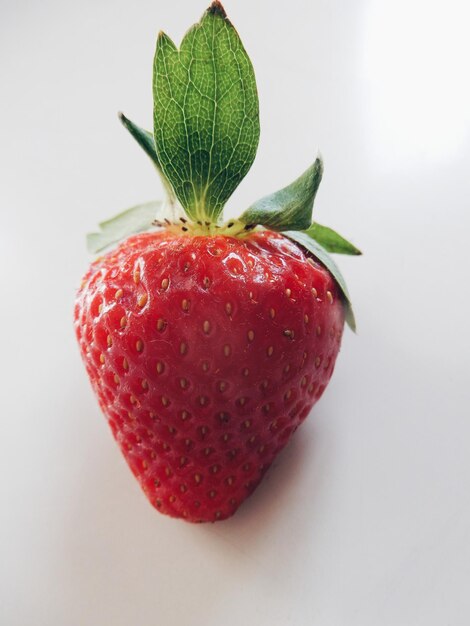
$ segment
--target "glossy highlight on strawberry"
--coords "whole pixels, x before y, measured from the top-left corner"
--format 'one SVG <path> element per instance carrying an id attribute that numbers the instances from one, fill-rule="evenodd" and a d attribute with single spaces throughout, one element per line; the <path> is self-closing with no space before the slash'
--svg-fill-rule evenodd
<path id="1" fill-rule="evenodd" d="M 266 470 L 321 395 L 332 374 L 341 339 L 344 322 L 344 309 L 338 289 L 330 274 L 308 254 L 284 236 L 266 230 L 241 239 L 226 237 L 189 237 L 150 232 L 132 237 L 92 265 L 79 292 L 75 312 L 76 333 L 88 373 L 113 433 L 129 465 L 152 504 L 162 512 L 191 521 L 213 521 L 231 516 L 258 484 Z"/>

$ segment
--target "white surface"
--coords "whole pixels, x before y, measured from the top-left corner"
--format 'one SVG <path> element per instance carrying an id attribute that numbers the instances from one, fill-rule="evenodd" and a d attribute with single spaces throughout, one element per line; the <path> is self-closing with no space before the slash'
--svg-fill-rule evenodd
<path id="1" fill-rule="evenodd" d="M 162 194 L 151 166 L 116 121 L 118 108 L 139 123 L 151 125 L 151 66 L 156 33 L 161 27 L 177 39 L 204 11 L 204 1 L 3 1 L 0 10 L 0 158 L 1 350 L 2 418 L 0 427 L 1 501 L 0 622 L 6 626 L 240 625 L 273 626 L 467 626 L 470 621 L 470 467 L 468 277 L 470 134 L 468 7 L 467 1 L 300 0 L 296 2 L 227 0 L 226 9 L 241 34 L 256 68 L 261 102 L 262 137 L 257 162 L 229 206 L 235 209 L 293 179 L 312 161 L 317 145 L 325 156 L 326 172 L 316 203 L 317 220 L 335 227 L 365 250 L 362 259 L 339 259 L 352 292 L 359 326 L 358 337 L 347 332 L 330 389 L 250 501 L 228 522 L 197 527 L 162 517 L 150 507 L 121 458 L 89 388 L 72 332 L 72 303 L 76 286 L 89 261 L 83 235 L 117 210 Z"/>

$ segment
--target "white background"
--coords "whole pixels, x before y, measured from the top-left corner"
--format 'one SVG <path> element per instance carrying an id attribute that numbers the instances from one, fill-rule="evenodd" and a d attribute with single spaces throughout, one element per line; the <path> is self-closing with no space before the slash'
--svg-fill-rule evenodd
<path id="1" fill-rule="evenodd" d="M 258 626 L 467 626 L 470 621 L 470 429 L 469 242 L 470 94 L 468 75 L 470 10 L 467 0 L 299 0 L 295 2 L 227 0 L 226 9 L 240 33 L 256 68 L 261 106 L 262 137 L 256 163 L 229 204 L 232 211 L 241 211 L 249 202 L 293 180 L 322 149 L 326 170 L 315 208 L 318 220 L 337 229 L 365 251 L 363 258 L 339 259 L 352 293 L 358 321 L 358 336 L 346 332 L 335 374 L 326 394 L 253 496 L 229 522 L 195 526 L 165 518 L 150 507 L 121 458 L 92 395 L 75 343 L 72 325 L 73 294 L 89 261 L 83 237 L 97 222 L 132 204 L 163 195 L 151 164 L 116 120 L 118 108 L 142 125 L 151 126 L 151 68 L 155 38 L 161 27 L 177 40 L 202 14 L 206 2 L 2 0 L 0 4 L 0 129 L 1 381 L 0 466 L 1 495 L 0 622 L 6 626 L 203 626 L 251 624 Z"/>

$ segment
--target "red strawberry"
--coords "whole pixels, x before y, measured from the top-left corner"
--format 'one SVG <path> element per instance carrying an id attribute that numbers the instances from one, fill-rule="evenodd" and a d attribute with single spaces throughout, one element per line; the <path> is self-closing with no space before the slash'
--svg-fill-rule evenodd
<path id="1" fill-rule="evenodd" d="M 217 0 L 184 38 L 179 50 L 163 32 L 158 37 L 154 66 L 154 133 L 143 130 L 121 115 L 121 121 L 153 161 L 167 192 L 167 203 L 149 203 L 135 207 L 100 225 L 102 230 L 88 238 L 94 252 L 121 241 L 117 248 L 92 263 L 76 299 L 75 326 L 82 356 L 102 409 L 128 463 L 152 504 L 163 513 L 193 521 L 213 521 L 229 517 L 255 488 L 267 469 L 323 392 L 331 376 L 340 345 L 345 320 L 354 329 L 354 320 L 344 280 L 328 252 L 359 254 L 358 249 L 332 230 L 312 221 L 312 208 L 324 167 L 320 158 L 289 186 L 252 204 L 238 219 L 223 223 L 223 206 L 247 172 L 255 156 L 259 137 L 258 102 L 253 68 L 237 34 Z"/>
<path id="2" fill-rule="evenodd" d="M 342 335 L 344 312 L 338 288 L 329 272 L 288 238 L 266 230 L 241 239 L 222 236 L 179 236 L 167 232 L 135 235 L 92 265 L 79 292 L 75 314 L 76 332 L 88 373 L 118 444 L 151 503 L 164 513 L 192 521 L 212 521 L 230 516 L 258 484 L 265 471 L 322 394 L 332 374 Z"/>

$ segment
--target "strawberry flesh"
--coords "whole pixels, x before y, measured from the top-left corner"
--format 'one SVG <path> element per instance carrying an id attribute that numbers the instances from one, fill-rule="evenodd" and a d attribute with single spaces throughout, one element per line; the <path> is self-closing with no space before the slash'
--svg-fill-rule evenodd
<path id="1" fill-rule="evenodd" d="M 241 239 L 224 236 L 181 236 L 167 230 L 133 236 L 93 263 L 80 288 L 75 306 L 75 325 L 79 346 L 91 381 L 118 445 L 151 503 L 164 514 L 194 522 L 229 518 L 259 483 L 271 463 L 322 394 L 332 374 L 344 327 L 344 309 L 339 289 L 328 271 L 306 251 L 280 234 L 269 231 L 254 232 Z"/>

